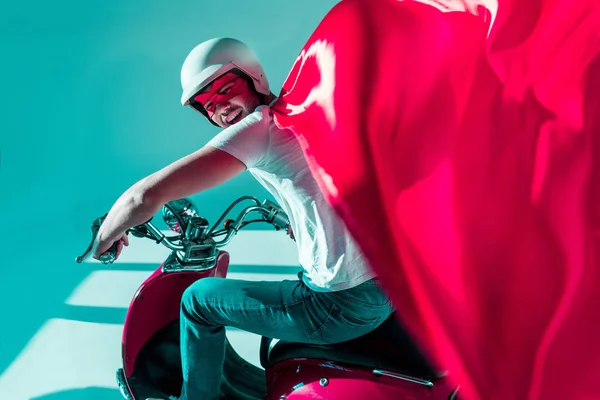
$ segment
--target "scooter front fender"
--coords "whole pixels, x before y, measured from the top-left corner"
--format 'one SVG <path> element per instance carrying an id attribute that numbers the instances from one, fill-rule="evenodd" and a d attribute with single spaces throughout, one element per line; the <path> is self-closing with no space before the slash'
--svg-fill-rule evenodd
<path id="1" fill-rule="evenodd" d="M 141 349 L 160 329 L 179 318 L 181 297 L 183 293 L 191 284 L 200 279 L 208 277 L 226 277 L 229 264 L 229 253 L 221 251 L 218 256 L 214 267 L 204 271 L 183 271 L 163 272 L 162 265 L 149 277 L 142 283 L 136 292 L 130 304 L 124 325 L 122 337 L 122 356 L 124 373 L 126 378 L 131 377 L 134 372 L 136 360 Z"/>

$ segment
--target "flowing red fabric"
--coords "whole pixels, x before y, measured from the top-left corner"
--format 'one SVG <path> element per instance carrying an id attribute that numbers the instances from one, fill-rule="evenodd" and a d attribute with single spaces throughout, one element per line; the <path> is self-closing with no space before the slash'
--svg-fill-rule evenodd
<path id="1" fill-rule="evenodd" d="M 599 256 L 600 187 L 598 158 L 600 151 L 600 2 L 596 0 L 501 0 L 497 3 L 470 0 L 420 1 L 368 0 L 343 0 L 328 13 L 305 45 L 284 84 L 279 101 L 274 105 L 276 124 L 295 130 L 322 190 L 357 239 L 396 304 L 401 319 L 422 348 L 440 368 L 448 369 L 465 399 L 600 399 L 600 285 Z"/>

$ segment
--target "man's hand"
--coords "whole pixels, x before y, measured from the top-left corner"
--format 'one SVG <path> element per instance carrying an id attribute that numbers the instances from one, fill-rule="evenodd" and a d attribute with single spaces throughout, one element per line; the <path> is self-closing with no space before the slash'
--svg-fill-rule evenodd
<path id="1" fill-rule="evenodd" d="M 94 244 L 93 249 L 93 258 L 99 260 L 101 255 L 103 254 L 111 248 L 115 241 L 116 240 L 108 240 L 102 239 L 101 230 L 97 234 Z M 123 232 L 117 241 L 117 246 L 115 256 L 116 261 L 121 253 L 124 246 L 128 246 L 129 242 L 127 234 Z"/>

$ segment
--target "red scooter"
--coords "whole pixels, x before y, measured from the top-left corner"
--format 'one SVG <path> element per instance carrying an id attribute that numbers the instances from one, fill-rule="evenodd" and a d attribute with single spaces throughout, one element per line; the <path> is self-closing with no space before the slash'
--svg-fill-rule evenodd
<path id="1" fill-rule="evenodd" d="M 288 218 L 281 208 L 267 200 L 261 203 L 254 197 L 244 196 L 233 202 L 214 225 L 210 228 L 207 220 L 198 215 L 196 208 L 186 198 L 170 202 L 162 207 L 163 220 L 176 235 L 167 237 L 149 221 L 127 231 L 137 237 L 151 239 L 173 250 L 169 256 L 151 276 L 143 282 L 133 297 L 127 315 L 122 336 L 122 355 L 123 367 L 116 371 L 117 383 L 124 397 L 129 400 L 144 400 L 148 397 L 170 398 L 179 396 L 182 383 L 179 326 L 180 299 L 185 289 L 195 281 L 207 277 L 227 278 L 229 254 L 219 248 L 228 244 L 239 230 L 252 223 L 269 223 L 276 229 L 290 233 Z M 225 363 L 221 383 L 223 398 L 238 400 L 322 399 L 415 400 L 419 399 L 444 400 L 456 399 L 458 387 L 452 387 L 444 374 L 431 368 L 393 316 L 374 331 L 360 338 L 336 344 L 326 345 L 303 344 L 262 337 L 260 351 L 261 369 L 240 357 L 228 342 Z M 89 255 L 97 232 L 105 216 L 94 221 L 92 228 L 92 242 L 84 254 L 76 259 L 80 263 Z M 241 211 L 235 220 L 225 218 L 242 200 L 253 203 Z M 115 245 L 99 260 L 106 264 L 114 262 Z M 250 214 L 258 214 L 259 218 L 249 219 Z"/>

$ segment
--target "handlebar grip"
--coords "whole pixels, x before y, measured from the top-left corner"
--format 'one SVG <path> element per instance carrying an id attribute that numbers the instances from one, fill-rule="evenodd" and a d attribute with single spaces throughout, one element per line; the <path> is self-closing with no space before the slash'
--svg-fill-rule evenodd
<path id="1" fill-rule="evenodd" d="M 118 243 L 120 241 L 116 240 L 113 244 L 106 252 L 101 255 L 100 256 L 100 262 L 104 264 L 111 264 L 115 261 Z"/>
<path id="2" fill-rule="evenodd" d="M 284 211 L 278 211 L 273 215 L 271 223 L 274 225 L 277 230 L 282 229 L 287 229 L 290 223 L 288 218 Z"/>

